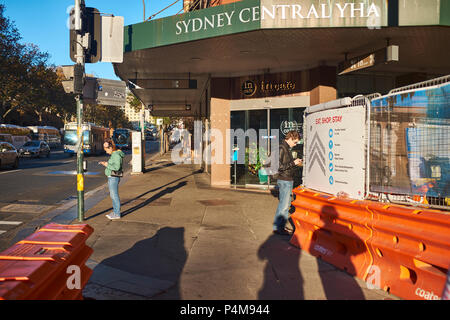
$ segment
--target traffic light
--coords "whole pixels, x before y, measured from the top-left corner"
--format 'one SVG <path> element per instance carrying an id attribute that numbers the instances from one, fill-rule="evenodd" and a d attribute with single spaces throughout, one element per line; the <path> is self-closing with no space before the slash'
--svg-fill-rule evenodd
<path id="1" fill-rule="evenodd" d="M 83 38 L 82 43 L 77 43 L 77 32 L 75 29 L 75 9 L 72 9 L 70 16 L 70 56 L 72 61 L 77 62 L 76 55 L 78 45 L 83 45 L 85 52 L 85 63 L 97 63 L 101 58 L 101 18 L 99 10 L 95 8 L 87 7 L 81 5 L 81 28 L 80 33 Z"/>
<path id="2" fill-rule="evenodd" d="M 86 52 L 85 61 L 87 63 L 94 63 L 98 62 L 101 58 L 101 18 L 99 10 L 95 8 L 86 8 L 82 17 L 82 28 L 83 32 L 89 34 L 89 47 Z"/>

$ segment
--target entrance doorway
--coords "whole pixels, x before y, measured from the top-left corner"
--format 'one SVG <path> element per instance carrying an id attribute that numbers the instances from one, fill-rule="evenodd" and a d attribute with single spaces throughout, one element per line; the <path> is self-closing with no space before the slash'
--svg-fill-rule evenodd
<path id="1" fill-rule="evenodd" d="M 260 157 L 256 157 L 256 163 L 251 163 L 250 159 L 252 159 L 250 153 L 255 151 L 261 155 L 270 156 L 270 143 L 277 140 L 279 144 L 284 140 L 285 136 L 289 131 L 294 130 L 299 131 L 301 139 L 299 144 L 292 149 L 293 157 L 303 158 L 303 119 L 304 107 L 288 107 L 286 108 L 270 108 L 246 110 L 231 111 L 231 129 L 236 130 L 241 129 L 245 132 L 250 129 L 255 130 L 258 135 L 261 134 L 262 139 L 251 140 L 246 134 L 245 141 L 245 150 L 238 150 L 238 152 L 245 152 L 245 163 L 237 163 L 238 161 L 231 163 L 231 185 L 240 187 L 268 189 L 276 184 L 276 180 L 273 179 L 265 169 Z M 302 183 L 302 173 L 300 167 L 294 178 L 294 185 L 297 186 Z M 271 130 L 277 130 L 274 136 Z M 236 140 L 231 145 L 236 145 Z"/>

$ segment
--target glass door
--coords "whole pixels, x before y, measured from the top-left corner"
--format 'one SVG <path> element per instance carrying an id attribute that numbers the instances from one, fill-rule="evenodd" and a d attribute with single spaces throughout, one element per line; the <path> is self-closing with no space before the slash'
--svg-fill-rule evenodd
<path id="1" fill-rule="evenodd" d="M 250 128 L 256 135 L 256 140 L 254 135 L 245 135 L 245 150 L 238 150 L 239 153 L 244 152 L 245 154 L 245 159 L 244 163 L 233 162 L 231 165 L 231 184 L 233 185 L 250 187 L 255 186 L 267 185 L 268 177 L 260 172 L 261 165 L 261 160 L 258 156 L 261 147 L 264 148 L 263 152 L 267 149 L 266 146 L 261 146 L 259 139 L 260 130 L 267 130 L 267 109 L 257 110 L 233 111 L 231 113 L 231 129 L 236 130 L 241 129 L 244 133 L 248 133 Z M 233 141 L 231 141 L 232 147 L 237 146 L 238 142 L 235 136 Z M 232 150 L 230 154 L 234 154 Z"/>
<path id="2" fill-rule="evenodd" d="M 300 141 L 291 151 L 294 159 L 297 158 L 303 158 L 303 113 L 306 108 L 284 108 L 280 109 L 270 109 L 270 126 L 271 130 L 277 129 L 278 134 L 277 138 L 280 145 L 285 138 L 288 131 L 294 130 L 298 131 L 300 135 Z M 296 171 L 294 177 L 294 187 L 299 186 L 302 182 L 302 167 L 299 167 Z M 272 184 L 276 184 L 276 180 L 269 182 Z"/>
<path id="3" fill-rule="evenodd" d="M 231 167 L 231 185 L 235 185 L 243 187 L 262 187 L 267 188 L 271 185 L 275 185 L 277 181 L 272 179 L 266 174 L 263 163 L 264 154 L 268 158 L 270 146 L 268 139 L 272 140 L 277 139 L 280 145 L 287 133 L 292 130 L 298 130 L 302 139 L 303 117 L 304 108 L 284 108 L 282 109 L 268 109 L 237 111 L 231 111 L 231 129 L 235 130 L 241 129 L 245 132 L 252 128 L 256 134 L 257 139 L 250 139 L 248 135 L 245 136 L 245 150 L 239 150 L 236 152 L 245 152 L 245 163 L 232 162 Z M 303 158 L 303 138 L 300 143 L 292 149 L 293 157 Z M 299 168 L 294 178 L 294 185 L 297 186 L 302 183 L 302 168 Z M 231 142 L 232 147 L 238 144 L 236 136 Z M 271 130 L 276 129 L 277 135 L 272 137 Z M 256 159 L 252 164 L 250 159 Z M 263 157 L 259 157 L 260 153 Z"/>

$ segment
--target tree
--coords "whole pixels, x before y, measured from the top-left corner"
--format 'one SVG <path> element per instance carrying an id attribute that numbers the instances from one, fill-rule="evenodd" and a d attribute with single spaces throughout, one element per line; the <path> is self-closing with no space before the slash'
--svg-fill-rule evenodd
<path id="1" fill-rule="evenodd" d="M 142 108 L 142 103 L 134 94 L 130 92 L 127 96 L 127 101 L 131 107 L 133 107 L 135 111 L 139 112 Z"/>
<path id="2" fill-rule="evenodd" d="M 5 5 L 0 4 L 0 121 L 13 120 L 17 122 L 32 121 L 39 124 L 43 124 L 44 119 L 54 118 L 56 122 L 62 122 L 62 118 L 75 113 L 75 102 L 73 96 L 65 93 L 62 88 L 61 79 L 56 72 L 55 67 L 47 65 L 49 57 L 48 53 L 41 52 L 35 44 L 20 44 L 21 37 L 16 27 L 4 14 Z"/>
<path id="3" fill-rule="evenodd" d="M 120 107 L 113 106 L 95 105 L 85 105 L 84 112 L 84 122 L 91 122 L 102 126 L 116 128 L 132 128 L 132 124 L 128 120 L 123 112 Z"/>

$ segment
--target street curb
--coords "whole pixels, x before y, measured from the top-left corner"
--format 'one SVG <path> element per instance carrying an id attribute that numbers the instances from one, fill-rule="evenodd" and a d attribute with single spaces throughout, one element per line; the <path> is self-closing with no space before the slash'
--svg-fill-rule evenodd
<path id="1" fill-rule="evenodd" d="M 99 300 L 115 300 L 120 299 L 135 300 L 150 299 L 156 295 L 166 291 L 175 285 L 175 282 L 130 273 L 96 262 L 90 258 L 85 265 L 94 271 L 83 291 L 83 297 Z"/>
<path id="2" fill-rule="evenodd" d="M 73 199 L 55 208 L 38 219 L 28 222 L 25 228 L 19 230 L 9 243 L 9 247 L 24 239 L 35 232 L 40 228 L 48 223 L 69 224 L 73 224 L 78 218 L 77 199 Z M 93 207 L 109 195 L 108 186 L 106 183 L 90 191 L 85 194 L 85 212 Z M 145 166 L 149 165 L 151 161 L 161 156 L 159 150 L 154 154 L 150 154 L 151 156 L 146 161 Z M 124 173 L 123 183 L 125 183 L 131 175 L 131 168 Z M 80 224 L 85 223 L 77 221 Z"/>

